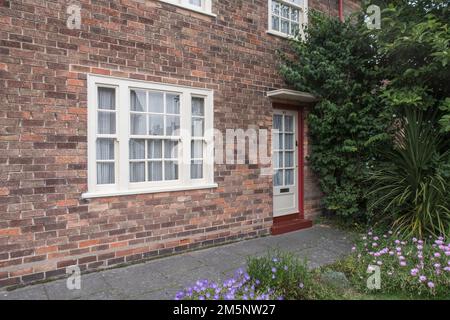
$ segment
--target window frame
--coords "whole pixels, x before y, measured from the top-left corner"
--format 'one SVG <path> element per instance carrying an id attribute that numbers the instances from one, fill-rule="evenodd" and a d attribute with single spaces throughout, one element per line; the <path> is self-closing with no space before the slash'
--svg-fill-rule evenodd
<path id="1" fill-rule="evenodd" d="M 213 108 L 213 90 L 136 80 L 88 74 L 87 79 L 88 88 L 87 104 L 88 140 L 87 147 L 88 161 L 87 165 L 88 175 L 88 191 L 82 194 L 82 198 L 88 198 L 132 194 L 151 193 L 209 188 L 218 187 L 214 182 L 214 147 L 213 124 L 214 119 Z M 160 136 L 142 135 L 132 135 L 130 122 L 131 108 L 131 90 L 138 90 L 153 91 L 180 94 L 180 135 L 175 140 L 179 140 L 178 151 L 179 157 L 178 180 L 134 182 L 130 182 L 130 161 L 129 148 L 130 140 L 143 138 L 146 142 L 151 139 L 159 139 Z M 96 150 L 96 139 L 101 135 L 97 134 L 98 108 L 98 87 L 115 88 L 116 112 L 116 134 L 107 136 L 114 138 L 115 152 L 115 184 L 97 185 Z M 205 145 L 203 149 L 204 156 L 203 179 L 190 179 L 191 149 L 191 101 L 193 97 L 200 97 L 204 99 L 204 138 Z"/>
<path id="2" fill-rule="evenodd" d="M 307 14 L 308 6 L 308 0 L 303 0 L 303 6 L 296 4 L 289 0 L 276 0 L 276 1 L 301 10 L 300 11 L 299 17 L 302 17 L 301 23 L 299 22 L 300 35 L 301 39 L 304 39 L 304 31 L 302 26 L 308 24 L 308 18 Z M 290 39 L 295 38 L 293 35 L 289 35 L 277 30 L 272 29 L 272 4 L 273 0 L 268 0 L 268 24 L 267 33 L 270 34 L 281 37 Z M 281 19 L 280 22 L 281 24 Z"/>
<path id="3" fill-rule="evenodd" d="M 202 2 L 202 6 L 200 7 L 193 5 L 189 4 L 189 0 L 159 0 L 159 1 L 177 6 L 186 9 L 196 12 L 214 17 L 216 17 L 216 16 L 212 11 L 212 0 L 201 0 Z"/>

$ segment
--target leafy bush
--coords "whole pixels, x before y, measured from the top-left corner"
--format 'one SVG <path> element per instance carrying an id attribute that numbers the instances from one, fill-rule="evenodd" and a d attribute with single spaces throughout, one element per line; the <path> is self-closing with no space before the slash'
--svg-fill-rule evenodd
<path id="1" fill-rule="evenodd" d="M 293 86 L 296 90 L 310 92 L 321 99 L 312 109 L 308 116 L 308 122 L 311 145 L 311 154 L 309 160 L 311 167 L 318 176 L 320 186 L 324 194 L 322 201 L 327 210 L 348 221 L 363 220 L 366 207 L 365 193 L 367 186 L 365 180 L 368 167 L 376 155 L 372 146 L 378 143 L 389 124 L 389 116 L 383 117 L 383 109 L 380 103 L 381 98 L 373 93 L 381 88 L 381 79 L 373 69 L 375 63 L 376 49 L 373 38 L 363 32 L 362 19 L 358 19 L 358 23 L 353 23 L 349 20 L 342 24 L 338 19 L 311 10 L 309 16 L 310 23 L 306 30 L 306 40 L 302 42 L 292 41 L 292 48 L 295 53 L 294 59 L 288 55 L 283 56 L 281 72 L 287 83 Z"/>
<path id="2" fill-rule="evenodd" d="M 378 293 L 402 294 L 412 297 L 427 297 L 448 298 L 450 294 L 450 242 L 446 243 L 444 237 L 430 238 L 424 240 L 413 238 L 407 241 L 397 238 L 394 232 L 390 231 L 383 234 L 372 232 L 362 235 L 353 249 L 352 255 L 340 263 L 340 267 L 349 277 L 351 282 L 361 291 L 373 293 L 375 291 L 367 289 L 368 266 L 379 266 L 381 273 L 381 287 Z"/>
<path id="3" fill-rule="evenodd" d="M 373 171 L 369 180 L 371 186 L 369 209 L 377 215 L 378 211 L 385 220 L 389 221 L 405 237 L 416 236 L 422 237 L 427 234 L 438 235 L 450 235 L 450 181 L 440 169 L 447 163 L 450 153 L 442 142 L 442 138 L 437 129 L 432 126 L 433 122 L 423 117 L 423 112 L 407 110 L 405 121 L 397 124 L 398 130 L 395 136 L 395 141 L 390 148 L 384 151 L 384 161 L 376 165 L 377 170 Z"/>
<path id="4" fill-rule="evenodd" d="M 307 267 L 306 261 L 301 261 L 296 257 L 293 254 L 279 251 L 269 252 L 266 256 L 260 257 L 249 257 L 247 264 L 247 270 L 251 278 L 260 280 L 259 287 L 266 289 L 273 288 L 276 293 L 288 299 L 301 299 L 305 298 L 309 289 L 313 284 L 311 273 Z"/>
<path id="5" fill-rule="evenodd" d="M 381 29 L 368 30 L 364 22 L 365 7 L 352 18 L 341 24 L 337 19 L 316 13 L 311 13 L 305 41 L 291 41 L 293 55 L 282 55 L 281 73 L 287 83 L 297 90 L 310 92 L 321 99 L 311 110 L 308 119 L 311 147 L 310 166 L 318 176 L 321 189 L 324 193 L 323 202 L 327 210 L 344 220 L 351 222 L 367 220 L 367 196 L 370 184 L 367 179 L 373 165 L 380 161 L 377 149 L 379 145 L 389 144 L 389 128 L 395 127 L 396 116 L 405 108 L 428 111 L 437 115 L 433 124 L 439 125 L 445 140 L 450 138 L 450 73 L 450 30 L 449 25 L 450 17 L 449 2 L 444 0 L 391 1 L 375 0 L 367 4 L 378 4 L 382 9 Z M 449 192 L 440 187 L 441 180 L 435 177 L 424 185 L 423 190 L 427 189 L 429 205 L 436 207 L 442 205 L 435 201 L 444 191 L 450 199 Z M 450 174 L 450 158 L 440 164 Z M 429 214 L 434 215 L 438 211 L 430 209 Z"/>

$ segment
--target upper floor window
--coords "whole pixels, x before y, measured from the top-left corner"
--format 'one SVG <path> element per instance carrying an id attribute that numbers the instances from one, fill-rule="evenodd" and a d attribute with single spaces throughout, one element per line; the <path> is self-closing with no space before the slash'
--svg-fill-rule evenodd
<path id="1" fill-rule="evenodd" d="M 212 136 L 213 120 L 212 91 L 208 90 L 96 76 L 88 77 L 88 192 L 84 197 L 91 197 L 124 194 L 168 191 L 215 187 L 213 180 L 213 140 Z"/>
<path id="2" fill-rule="evenodd" d="M 306 14 L 307 6 L 307 0 L 269 0 L 269 28 L 268 32 L 277 35 L 287 37 L 292 37 L 297 35 L 299 31 L 302 35 L 302 26 L 307 23 L 307 18 Z"/>
<path id="3" fill-rule="evenodd" d="M 214 15 L 212 13 L 212 0 L 160 0 L 160 1 L 168 3 L 185 8 L 191 10 L 202 13 L 210 15 Z"/>

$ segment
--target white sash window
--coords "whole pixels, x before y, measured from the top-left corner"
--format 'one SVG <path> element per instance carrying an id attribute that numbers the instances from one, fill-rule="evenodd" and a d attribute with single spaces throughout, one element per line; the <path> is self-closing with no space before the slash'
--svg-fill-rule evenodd
<path id="1" fill-rule="evenodd" d="M 88 192 L 83 197 L 96 197 L 113 195 L 183 190 L 215 187 L 213 173 L 213 92 L 208 90 L 98 76 L 88 75 Z"/>

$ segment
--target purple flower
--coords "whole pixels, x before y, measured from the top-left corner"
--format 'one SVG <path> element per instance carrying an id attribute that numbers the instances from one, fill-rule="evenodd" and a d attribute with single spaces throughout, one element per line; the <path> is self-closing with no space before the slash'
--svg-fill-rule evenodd
<path id="1" fill-rule="evenodd" d="M 374 237 L 373 238 L 374 242 L 375 241 L 379 240 L 379 238 L 380 237 L 376 236 Z"/>
<path id="2" fill-rule="evenodd" d="M 401 262 L 400 260 L 400 266 L 406 266 L 406 262 L 402 260 Z"/>
<path id="3" fill-rule="evenodd" d="M 299 286 L 300 289 L 303 289 L 304 288 L 304 284 L 302 283 L 300 283 Z"/>
<path id="4" fill-rule="evenodd" d="M 420 283 L 421 282 L 423 282 L 427 280 L 426 276 L 423 275 L 419 276 Z"/>
<path id="5" fill-rule="evenodd" d="M 278 270 L 274 267 L 273 266 L 271 270 L 272 272 L 273 273 L 274 273 Z"/>
<path id="6" fill-rule="evenodd" d="M 373 243 L 372 244 L 373 247 L 377 247 L 379 245 L 375 242 Z"/>
<path id="7" fill-rule="evenodd" d="M 419 271 L 419 269 L 415 268 L 413 269 L 411 269 L 411 275 L 413 276 L 417 276 L 417 275 Z"/>
<path id="8" fill-rule="evenodd" d="M 396 247 L 396 250 L 397 252 L 401 252 L 402 248 L 400 247 Z"/>
<path id="9" fill-rule="evenodd" d="M 450 251 L 445 251 L 445 255 L 448 256 L 450 256 Z"/>
<path id="10" fill-rule="evenodd" d="M 288 266 L 286 264 L 284 267 L 285 272 L 286 271 L 288 270 Z"/>
<path id="11" fill-rule="evenodd" d="M 434 288 L 435 286 L 433 282 L 429 281 L 427 284 L 428 287 L 430 288 Z"/>
<path id="12" fill-rule="evenodd" d="M 438 252 L 435 252 L 434 255 L 434 257 L 438 258 L 442 255 Z"/>
<path id="13" fill-rule="evenodd" d="M 278 263 L 278 259 L 276 257 L 271 260 L 276 263 L 277 261 Z"/>
<path id="14" fill-rule="evenodd" d="M 356 251 L 356 247 L 352 247 L 351 251 L 352 249 L 352 251 Z"/>

